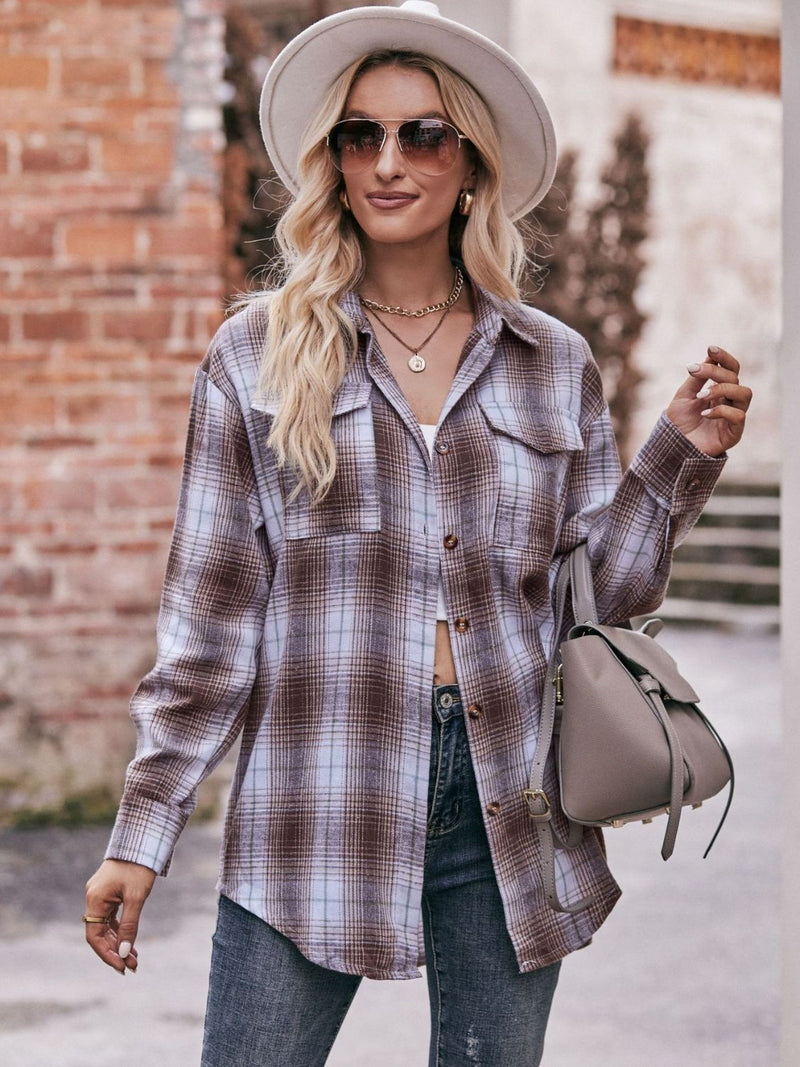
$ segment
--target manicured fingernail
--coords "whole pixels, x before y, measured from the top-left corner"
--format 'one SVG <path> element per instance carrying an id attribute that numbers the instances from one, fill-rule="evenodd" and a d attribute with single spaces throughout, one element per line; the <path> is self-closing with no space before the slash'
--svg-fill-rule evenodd
<path id="1" fill-rule="evenodd" d="M 711 389 L 711 385 L 707 383 L 697 394 L 697 399 L 703 399 L 710 395 Z"/>
<path id="2" fill-rule="evenodd" d="M 710 345 L 708 349 L 709 354 L 718 354 L 720 350 L 718 346 L 714 345 Z"/>
<path id="3" fill-rule="evenodd" d="M 704 410 L 700 413 L 701 415 L 702 416 L 709 416 L 711 413 L 713 409 L 709 408 Z"/>
<path id="4" fill-rule="evenodd" d="M 119 944 L 118 950 L 118 954 L 120 958 L 125 959 L 130 954 L 131 948 L 131 943 L 125 941 Z"/>
<path id="5" fill-rule="evenodd" d="M 695 373 L 700 370 L 700 364 L 696 363 L 691 363 L 687 365 L 687 370 L 691 373 Z"/>

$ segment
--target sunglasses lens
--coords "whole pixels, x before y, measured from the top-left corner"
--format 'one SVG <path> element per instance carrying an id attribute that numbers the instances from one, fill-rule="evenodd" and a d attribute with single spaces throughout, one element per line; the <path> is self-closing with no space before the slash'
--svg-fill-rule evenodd
<path id="1" fill-rule="evenodd" d="M 447 122 L 432 118 L 405 121 L 398 126 L 396 135 L 400 149 L 407 162 L 421 173 L 431 176 L 442 175 L 454 165 L 460 144 L 459 134 L 455 128 Z M 345 119 L 334 125 L 328 136 L 327 141 L 333 163 L 342 173 L 358 173 L 375 161 L 384 144 L 386 132 L 381 122 L 365 119 Z"/>
<path id="2" fill-rule="evenodd" d="M 380 151 L 384 140 L 384 129 L 379 123 L 368 120 L 343 120 L 333 127 L 328 137 L 328 143 L 334 165 L 341 171 L 347 173 L 354 173 L 363 169 L 376 158 Z"/>
<path id="3" fill-rule="evenodd" d="M 458 132 L 449 124 L 436 119 L 421 119 L 402 123 L 398 130 L 398 138 L 401 150 L 410 164 L 422 173 L 433 176 L 445 173 L 454 165 L 459 146 Z"/>

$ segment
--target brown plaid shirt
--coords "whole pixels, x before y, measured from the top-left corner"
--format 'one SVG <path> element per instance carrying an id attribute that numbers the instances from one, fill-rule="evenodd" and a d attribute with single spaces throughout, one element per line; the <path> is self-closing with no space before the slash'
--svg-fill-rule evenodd
<path id="1" fill-rule="evenodd" d="M 470 746 L 508 929 L 523 972 L 545 965 L 586 943 L 620 895 L 594 833 L 575 851 L 557 853 L 558 890 L 565 903 L 592 893 L 597 903 L 578 915 L 555 913 L 544 898 L 536 838 L 523 798 L 537 737 L 540 693 L 553 634 L 551 591 L 561 554 L 583 539 L 590 543 L 600 614 L 611 621 L 652 610 L 664 594 L 674 545 L 697 519 L 723 464 L 697 451 L 663 416 L 622 480 L 597 368 L 580 336 L 537 310 L 502 302 L 477 288 L 475 324 L 439 422 L 433 457 L 352 293 L 342 303 L 361 331 L 358 353 L 335 400 L 333 431 L 340 463 L 333 490 L 316 509 L 303 493 L 289 503 L 293 475 L 278 471 L 267 443 L 269 405 L 254 404 L 254 385 L 266 328 L 265 311 L 254 306 L 223 324 L 196 376 L 181 496 L 158 624 L 158 658 L 131 702 L 139 737 L 108 854 L 165 871 L 201 781 L 242 733 L 242 746 L 226 823 L 219 889 L 293 940 L 308 958 L 329 968 L 382 979 L 418 975 L 420 909 L 425 841 L 437 586 L 442 576 L 459 683 L 465 703 Z"/>

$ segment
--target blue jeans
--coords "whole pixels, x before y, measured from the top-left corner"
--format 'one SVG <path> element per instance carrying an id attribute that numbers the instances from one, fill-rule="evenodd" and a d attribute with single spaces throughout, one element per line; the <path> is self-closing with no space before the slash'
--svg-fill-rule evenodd
<path id="1" fill-rule="evenodd" d="M 437 686 L 434 690 L 428 829 L 422 907 L 431 1016 L 430 1067 L 536 1067 L 541 1061 L 544 1035 L 561 964 L 521 975 L 506 927 L 487 842 L 465 730 L 458 686 Z M 251 913 L 222 896 L 212 958 L 202 1067 L 323 1067 L 361 978 L 320 967 L 304 958 L 292 942 Z"/>

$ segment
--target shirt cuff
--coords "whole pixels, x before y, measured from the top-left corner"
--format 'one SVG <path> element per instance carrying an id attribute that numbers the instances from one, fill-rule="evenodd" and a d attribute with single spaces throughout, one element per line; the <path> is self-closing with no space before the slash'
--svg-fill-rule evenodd
<path id="1" fill-rule="evenodd" d="M 166 874 L 170 864 L 174 847 L 187 819 L 182 812 L 159 801 L 147 798 L 138 798 L 134 800 L 122 800 L 104 858 L 134 862 L 150 868 L 158 874 Z"/>
<path id="2" fill-rule="evenodd" d="M 632 462 L 631 471 L 641 479 L 650 493 L 673 514 L 696 510 L 710 495 L 727 460 L 727 453 L 717 457 L 709 456 L 691 443 L 663 412 L 650 436 Z"/>

